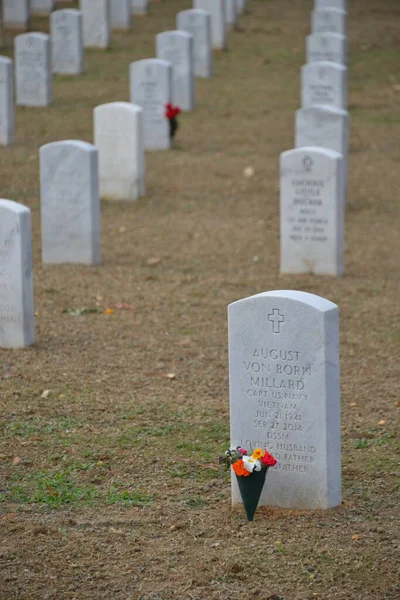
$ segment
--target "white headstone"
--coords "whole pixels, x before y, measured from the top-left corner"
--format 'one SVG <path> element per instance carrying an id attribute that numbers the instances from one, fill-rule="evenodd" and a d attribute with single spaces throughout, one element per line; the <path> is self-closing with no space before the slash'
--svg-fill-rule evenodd
<path id="1" fill-rule="evenodd" d="M 132 15 L 131 0 L 111 0 L 111 27 L 114 29 L 127 30 L 131 30 L 131 17 Z"/>
<path id="2" fill-rule="evenodd" d="M 347 12 L 339 9 L 324 8 L 312 11 L 312 33 L 321 33 L 328 32 L 346 35 L 347 29 Z"/>
<path id="3" fill-rule="evenodd" d="M 306 107 L 315 104 L 335 106 L 339 108 L 347 109 L 347 67 L 338 63 L 326 62 L 321 62 L 307 63 L 302 67 L 301 74 L 301 84 L 302 94 L 301 103 L 302 107 Z"/>
<path id="4" fill-rule="evenodd" d="M 342 276 L 344 271 L 344 181 L 343 156 L 335 151 L 324 148 L 310 147 L 301 147 L 281 154 L 280 216 L 281 273 L 310 273 L 318 275 Z"/>
<path id="5" fill-rule="evenodd" d="M 54 8 L 54 4 L 55 4 L 54 0 L 30 0 L 31 4 L 31 10 L 32 14 L 39 15 L 49 15 Z"/>
<path id="6" fill-rule="evenodd" d="M 31 224 L 31 214 L 28 208 L 18 203 L 0 198 L 0 348 L 15 348 L 27 346 L 34 342 L 34 314 L 32 264 Z"/>
<path id="7" fill-rule="evenodd" d="M 227 26 L 233 28 L 236 26 L 237 16 L 237 9 L 236 0 L 225 0 L 225 17 Z"/>
<path id="8" fill-rule="evenodd" d="M 110 6 L 110 0 L 80 0 L 80 7 L 83 17 L 83 34 L 84 46 L 90 48 L 108 48 L 110 41 L 111 13 Z"/>
<path id="9" fill-rule="evenodd" d="M 34 32 L 17 35 L 14 40 L 15 56 L 16 105 L 40 107 L 49 105 L 52 100 L 52 82 L 50 48 L 50 39 L 48 35 Z"/>
<path id="10" fill-rule="evenodd" d="M 13 143 L 14 139 L 14 88 L 13 65 L 12 60 L 4 56 L 0 56 L 0 145 L 7 146 Z"/>
<path id="11" fill-rule="evenodd" d="M 347 39 L 345 36 L 338 33 L 314 33 L 311 35 L 307 36 L 307 62 L 312 62 L 325 61 L 339 63 L 343 65 L 347 65 Z"/>
<path id="12" fill-rule="evenodd" d="M 208 78 L 212 76 L 213 66 L 213 59 L 211 37 L 211 19 L 210 14 L 203 10 L 199 9 L 191 9 L 182 11 L 177 14 L 177 29 L 185 31 L 193 36 L 194 66 L 194 73 L 196 77 Z"/>
<path id="13" fill-rule="evenodd" d="M 326 8 L 334 8 L 346 11 L 347 9 L 347 0 L 315 0 L 315 6 L 314 4 L 315 9 Z"/>
<path id="14" fill-rule="evenodd" d="M 146 15 L 148 10 L 148 0 L 131 0 L 132 4 L 131 5 L 132 10 L 132 14 L 137 15 Z"/>
<path id="15" fill-rule="evenodd" d="M 7 28 L 26 30 L 29 28 L 31 15 L 30 10 L 29 0 L 3 0 L 3 25 Z"/>
<path id="16" fill-rule="evenodd" d="M 247 0 L 236 0 L 237 10 L 237 14 L 239 15 L 243 14 L 246 10 Z"/>
<path id="17" fill-rule="evenodd" d="M 83 26 L 82 19 L 82 13 L 74 9 L 63 9 L 52 12 L 50 19 L 51 45 L 52 51 L 52 65 L 53 73 L 64 74 L 81 74 L 84 70 Z"/>
<path id="18" fill-rule="evenodd" d="M 74 140 L 66 140 L 45 145 L 40 148 L 41 213 L 42 247 L 42 259 L 44 264 L 73 263 L 96 264 L 101 263 L 100 212 L 98 173 L 98 152 L 94 146 L 85 142 Z"/>
<path id="19" fill-rule="evenodd" d="M 165 60 L 171 63 L 173 67 L 173 104 L 177 105 L 184 111 L 192 111 L 195 107 L 194 78 L 193 67 L 193 36 L 183 31 L 169 31 L 160 33 L 156 37 L 156 53 L 158 58 Z"/>
<path id="20" fill-rule="evenodd" d="M 298 147 L 310 146 L 328 148 L 342 154 L 344 161 L 344 174 L 345 198 L 347 198 L 348 176 L 349 115 L 347 111 L 334 107 L 323 105 L 315 105 L 300 109 L 296 113 L 296 135 L 295 146 Z"/>
<path id="21" fill-rule="evenodd" d="M 295 509 L 327 509 L 341 504 L 340 392 L 339 337 L 338 306 L 320 296 L 293 290 L 282 290 L 262 293 L 235 302 L 228 307 L 229 341 L 229 367 L 231 446 L 242 446 L 251 451 L 259 447 L 272 453 L 278 461 L 275 467 L 269 469 L 259 504 Z M 234 505 L 241 502 L 236 480 L 232 478 L 232 499 Z"/>
<path id="22" fill-rule="evenodd" d="M 143 108 L 144 122 L 144 144 L 146 150 L 156 150 L 169 149 L 171 145 L 170 131 L 169 122 L 165 115 L 167 104 L 172 102 L 172 66 L 169 62 L 159 59 L 145 59 L 131 63 L 130 68 L 130 101 Z"/>
<path id="23" fill-rule="evenodd" d="M 100 193 L 101 197 L 113 200 L 135 200 L 145 194 L 145 168 L 144 145 L 144 121 L 142 108 L 127 102 L 115 102 L 98 106 L 94 110 L 94 133 L 95 145 L 99 150 Z"/>
<path id="24" fill-rule="evenodd" d="M 197 9 L 202 9 L 209 13 L 211 17 L 211 27 L 212 45 L 214 49 L 219 49 L 221 50 L 226 48 L 227 36 L 227 32 L 225 12 L 225 0 L 193 0 L 193 7 Z"/>

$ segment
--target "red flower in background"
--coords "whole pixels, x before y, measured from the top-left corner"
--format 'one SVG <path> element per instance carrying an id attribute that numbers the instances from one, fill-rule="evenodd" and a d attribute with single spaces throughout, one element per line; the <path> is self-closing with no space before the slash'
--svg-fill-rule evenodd
<path id="1" fill-rule="evenodd" d="M 265 454 L 261 457 L 261 463 L 267 467 L 273 467 L 277 462 L 277 460 L 269 453 L 265 450 Z"/>
<path id="2" fill-rule="evenodd" d="M 169 119 L 173 119 L 181 113 L 181 109 L 177 106 L 172 105 L 174 104 L 168 103 L 166 106 L 165 118 Z"/>

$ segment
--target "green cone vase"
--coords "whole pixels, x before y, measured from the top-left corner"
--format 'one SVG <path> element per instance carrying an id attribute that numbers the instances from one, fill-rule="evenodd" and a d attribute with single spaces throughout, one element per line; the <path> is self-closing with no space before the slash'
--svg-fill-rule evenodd
<path id="1" fill-rule="evenodd" d="M 244 508 L 248 521 L 253 521 L 254 515 L 256 511 L 261 494 L 263 489 L 268 468 L 256 471 L 246 477 L 236 475 L 237 480 Z"/>

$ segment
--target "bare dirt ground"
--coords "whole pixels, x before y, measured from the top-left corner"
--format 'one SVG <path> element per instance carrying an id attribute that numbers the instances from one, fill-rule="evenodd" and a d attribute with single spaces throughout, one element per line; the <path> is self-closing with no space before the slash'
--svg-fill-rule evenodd
<path id="1" fill-rule="evenodd" d="M 399 555 L 398 443 L 400 331 L 400 202 L 399 198 L 400 66 L 400 6 L 397 0 L 349 0 L 351 149 L 349 205 L 346 217 L 345 277 L 279 276 L 279 153 L 293 147 L 294 114 L 300 103 L 300 74 L 312 0 L 249 0 L 249 13 L 240 19 L 239 30 L 229 33 L 229 52 L 215 53 L 215 78 L 197 82 L 197 111 L 182 116 L 176 150 L 147 155 L 147 196 L 136 203 L 102 203 L 102 266 L 41 266 L 38 148 L 48 142 L 71 138 L 92 141 L 92 108 L 107 101 L 128 100 L 128 64 L 134 60 L 154 55 L 154 34 L 174 27 L 174 14 L 192 4 L 189 0 L 152 1 L 149 17 L 137 19 L 133 33 L 113 35 L 112 48 L 106 52 L 87 52 L 87 74 L 74 78 L 54 77 L 54 103 L 49 109 L 17 109 L 17 144 L 1 151 L 2 196 L 27 204 L 32 209 L 37 338 L 33 347 L 20 351 L 0 351 L 2 430 L 0 453 L 1 600 L 279 600 L 397 600 L 400 596 L 397 567 Z M 301 512 L 262 508 L 251 525 L 240 511 L 230 509 L 229 477 L 217 467 L 217 457 L 229 442 L 226 306 L 230 302 L 261 291 L 286 288 L 303 290 L 324 296 L 340 305 L 342 389 L 343 506 L 327 512 Z M 5 31 L 3 53 L 12 56 L 13 33 Z M 33 29 L 47 31 L 47 19 L 34 19 Z M 65 310 L 84 308 L 98 311 L 75 316 Z M 249 165 L 255 170 L 251 178 L 242 174 Z"/>

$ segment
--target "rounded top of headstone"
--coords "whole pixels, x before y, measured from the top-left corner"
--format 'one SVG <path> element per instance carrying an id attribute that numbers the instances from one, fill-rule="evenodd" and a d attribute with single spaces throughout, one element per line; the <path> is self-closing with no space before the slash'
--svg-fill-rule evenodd
<path id="1" fill-rule="evenodd" d="M 168 31 L 159 33 L 156 37 L 161 40 L 165 37 L 173 37 L 171 36 L 177 37 L 183 39 L 189 39 L 193 37 L 190 33 L 180 30 L 172 30 Z"/>
<path id="2" fill-rule="evenodd" d="M 0 199 L 0 209 L 5 209 L 5 210 L 19 214 L 21 213 L 30 212 L 29 208 L 21 204 L 11 200 L 5 199 Z"/>
<path id="3" fill-rule="evenodd" d="M 39 32 L 25 32 L 27 33 L 23 33 L 16 36 L 15 40 L 21 40 L 19 41 L 28 40 L 36 40 L 45 41 L 49 39 L 49 35 Z"/>
<path id="4" fill-rule="evenodd" d="M 304 304 L 321 312 L 326 312 L 332 310 L 337 310 L 338 306 L 332 302 L 320 296 L 306 292 L 294 290 L 274 290 L 276 291 L 263 292 L 237 301 L 230 304 L 229 308 L 246 302 L 264 299 L 272 299 L 276 300 L 283 299 L 292 301 L 297 303 Z"/>
<path id="5" fill-rule="evenodd" d="M 193 9 L 188 9 L 180 11 L 177 15 L 177 16 L 182 15 L 188 16 L 193 15 L 205 17 L 209 16 L 209 12 L 203 9 L 197 8 L 191 8 Z"/>
<path id="6" fill-rule="evenodd" d="M 127 102 L 112 102 L 96 106 L 94 110 L 96 113 L 106 111 L 114 111 L 116 110 L 120 112 L 123 111 L 131 113 L 138 113 L 143 112 L 143 108 L 133 103 Z"/>
<path id="7" fill-rule="evenodd" d="M 282 153 L 281 156 L 281 160 L 298 155 L 304 155 L 302 154 L 324 157 L 331 159 L 342 159 L 342 154 L 334 150 L 322 147 L 312 146 L 303 146 L 301 147 L 292 149 Z M 306 168 L 305 170 L 308 172 L 312 169 Z"/>
<path id="8" fill-rule="evenodd" d="M 143 59 L 135 61 L 131 63 L 130 64 L 130 70 L 134 67 L 143 66 L 141 67 L 150 66 L 160 66 L 164 68 L 168 68 L 172 66 L 170 62 L 166 60 L 158 58 L 149 58 L 147 59 Z"/>
<path id="9" fill-rule="evenodd" d="M 0 56 L 0 64 L 6 65 L 12 65 L 13 62 L 12 59 L 9 58 L 4 56 Z"/>
<path id="10" fill-rule="evenodd" d="M 45 151 L 62 147 L 71 147 L 77 149 L 88 151 L 97 151 L 95 146 L 87 142 L 80 140 L 66 139 L 68 140 L 62 140 L 46 144 L 40 147 L 40 152 Z"/>

